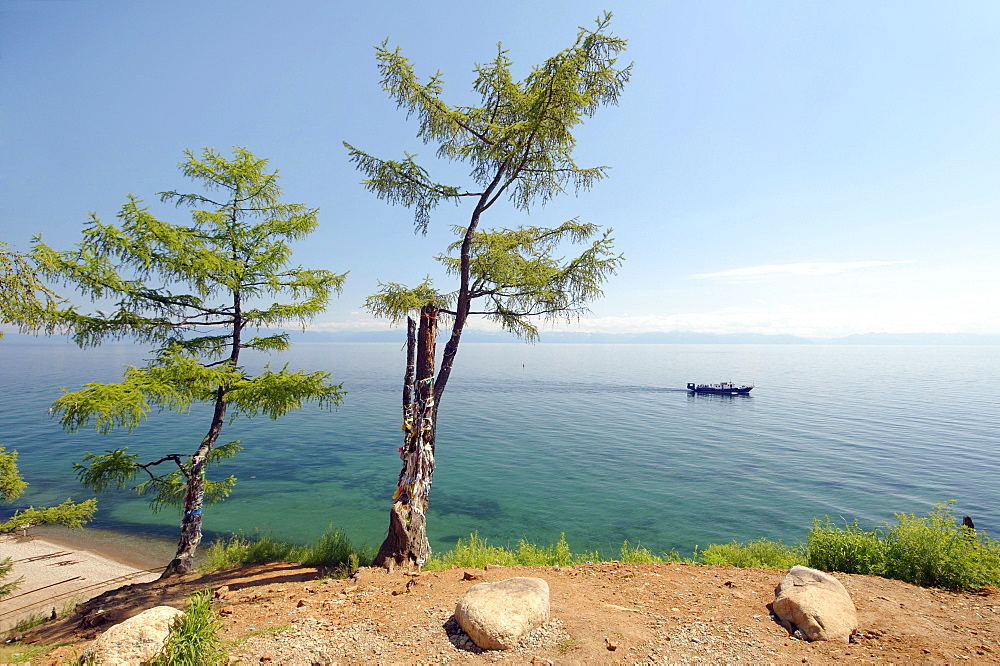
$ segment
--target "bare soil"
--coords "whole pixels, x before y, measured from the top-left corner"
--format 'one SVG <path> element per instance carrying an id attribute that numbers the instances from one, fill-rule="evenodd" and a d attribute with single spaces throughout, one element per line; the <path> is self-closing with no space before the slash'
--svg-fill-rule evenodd
<path id="1" fill-rule="evenodd" d="M 924 663 L 1000 663 L 1000 591 L 993 589 L 962 593 L 924 588 L 874 577 L 838 574 L 859 609 L 860 630 L 851 643 L 808 642 L 793 637 L 769 614 L 775 588 L 786 571 L 677 564 L 599 563 L 558 568 L 494 567 L 408 574 L 363 568 L 350 580 L 323 579 L 315 569 L 286 564 L 259 565 L 124 587 L 81 604 L 73 615 L 41 625 L 23 639 L 59 646 L 31 663 L 60 664 L 83 652 L 85 645 L 105 628 L 144 609 L 163 604 L 184 608 L 187 595 L 203 589 L 216 590 L 216 601 L 234 662 L 305 664 L 442 663 L 803 663 L 807 662 Z M 503 652 L 481 651 L 457 628 L 453 615 L 455 604 L 468 587 L 478 582 L 493 582 L 516 576 L 543 577 L 550 587 L 552 621 L 526 638 L 519 650 Z"/>

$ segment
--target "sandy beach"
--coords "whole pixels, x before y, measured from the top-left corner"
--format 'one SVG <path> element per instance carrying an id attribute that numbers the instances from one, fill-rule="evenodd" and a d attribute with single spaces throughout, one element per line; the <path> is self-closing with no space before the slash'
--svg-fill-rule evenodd
<path id="1" fill-rule="evenodd" d="M 10 557 L 14 564 L 10 580 L 22 579 L 17 590 L 0 602 L 0 633 L 6 633 L 19 621 L 31 615 L 61 613 L 76 603 L 89 599 L 105 591 L 130 583 L 155 580 L 172 554 L 172 546 L 163 540 L 130 539 L 124 535 L 97 530 L 71 530 L 60 528 L 30 528 L 25 536 L 20 533 L 0 535 L 0 558 Z"/>

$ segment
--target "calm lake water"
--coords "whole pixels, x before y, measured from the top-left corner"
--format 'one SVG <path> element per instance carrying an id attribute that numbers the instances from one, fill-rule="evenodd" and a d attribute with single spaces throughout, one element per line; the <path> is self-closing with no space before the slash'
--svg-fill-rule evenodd
<path id="1" fill-rule="evenodd" d="M 597 549 L 614 554 L 625 539 L 661 552 L 674 548 L 686 555 L 697 545 L 765 537 L 795 542 L 803 538 L 814 516 L 876 524 L 899 512 L 926 513 L 935 502 L 956 499 L 955 513 L 969 515 L 992 536 L 1000 535 L 1000 347 L 975 347 L 496 344 L 464 344 L 441 406 L 429 532 L 435 551 L 446 549 L 475 530 L 494 543 L 553 542 L 564 532 L 573 551 Z M 240 479 L 230 500 L 206 510 L 206 533 L 263 532 L 299 543 L 317 538 L 332 523 L 358 542 L 380 543 L 399 467 L 402 345 L 379 343 L 299 343 L 273 363 L 329 371 L 350 392 L 343 406 L 330 412 L 307 408 L 280 419 L 236 422 L 223 432 L 223 441 L 242 439 L 245 451 L 217 471 Z M 63 387 L 74 390 L 87 381 L 117 381 L 123 364 L 142 364 L 143 351 L 124 343 L 83 351 L 69 344 L 0 342 L 0 378 L 4 386 L 0 408 L 0 445 L 18 450 L 30 491 L 13 508 L 93 496 L 77 483 L 70 465 L 84 453 L 126 446 L 149 457 L 193 452 L 208 425 L 207 409 L 184 415 L 156 414 L 131 434 L 64 433 L 46 412 Z M 103 494 L 95 527 L 176 536 L 180 516 L 170 509 L 153 515 L 144 501 L 124 492 Z M 714 381 L 755 382 L 751 396 L 694 396 L 683 389 L 688 381 Z"/>

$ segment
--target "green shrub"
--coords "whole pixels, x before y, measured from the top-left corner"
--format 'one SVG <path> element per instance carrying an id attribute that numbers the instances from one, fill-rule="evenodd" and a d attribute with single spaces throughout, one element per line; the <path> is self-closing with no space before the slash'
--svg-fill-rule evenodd
<path id="1" fill-rule="evenodd" d="M 189 608 L 174 621 L 169 635 L 162 651 L 152 662 L 158 666 L 203 666 L 228 663 L 228 656 L 225 643 L 220 637 L 221 621 L 211 606 L 211 592 L 207 590 L 189 596 Z"/>
<path id="2" fill-rule="evenodd" d="M 885 576 L 924 586 L 934 586 L 952 588 L 969 588 L 1000 585 L 1000 544 L 985 535 L 958 523 L 950 506 L 953 502 L 937 503 L 927 517 L 919 518 L 911 514 L 895 514 L 898 524 L 887 529 L 885 540 L 886 555 Z"/>
<path id="3" fill-rule="evenodd" d="M 827 518 L 823 522 L 815 521 L 808 538 L 807 552 L 809 566 L 822 570 L 876 575 L 920 585 L 962 589 L 1000 585 L 1000 544 L 985 534 L 959 524 L 952 512 L 953 501 L 936 504 L 925 518 L 903 513 L 895 514 L 897 525 L 887 523 L 870 531 L 863 531 L 856 522 L 838 528 Z"/>
<path id="4" fill-rule="evenodd" d="M 708 565 L 724 565 L 744 568 L 749 567 L 782 569 L 805 563 L 805 557 L 799 548 L 789 546 L 780 540 L 772 541 L 762 538 L 745 544 L 734 541 L 726 544 L 710 544 L 703 550 L 695 554 L 696 561 Z"/>
<path id="5" fill-rule="evenodd" d="M 885 543 L 880 537 L 877 530 L 865 531 L 859 525 L 857 520 L 846 524 L 841 528 L 835 525 L 828 516 L 821 522 L 815 518 L 807 539 L 806 551 L 808 566 L 819 570 L 881 576 L 885 575 L 886 554 Z"/>

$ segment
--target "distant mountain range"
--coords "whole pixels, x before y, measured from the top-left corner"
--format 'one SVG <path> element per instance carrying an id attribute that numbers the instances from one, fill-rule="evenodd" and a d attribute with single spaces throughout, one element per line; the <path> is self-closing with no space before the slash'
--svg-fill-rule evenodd
<path id="1" fill-rule="evenodd" d="M 1000 345 L 1000 335 L 915 333 L 904 334 L 868 333 L 836 338 L 810 338 L 787 335 L 774 335 L 745 333 L 721 334 L 684 332 L 608 333 L 557 332 L 542 332 L 540 343 L 625 344 L 787 344 L 812 345 L 823 344 L 838 345 Z M 293 340 L 299 342 L 403 342 L 406 333 L 401 328 L 392 330 L 351 332 L 296 332 L 291 334 Z M 506 332 L 489 332 L 466 330 L 463 335 L 463 342 L 519 343 L 518 339 Z"/>
<path id="2" fill-rule="evenodd" d="M 908 334 L 867 333 L 835 338 L 810 338 L 787 335 L 774 335 L 745 333 L 721 334 L 684 332 L 608 333 L 560 332 L 542 332 L 540 343 L 617 344 L 693 344 L 822 345 L 935 345 L 1000 346 L 1000 335 L 915 333 Z M 403 344 L 405 335 L 404 328 L 386 330 L 341 332 L 309 331 L 292 331 L 289 336 L 293 342 L 390 342 Z M 488 332 L 466 329 L 462 342 L 477 343 L 517 343 L 522 342 L 506 332 Z M 16 342 L 67 342 L 63 337 L 48 338 L 5 332 L 5 338 L 0 344 Z"/>

